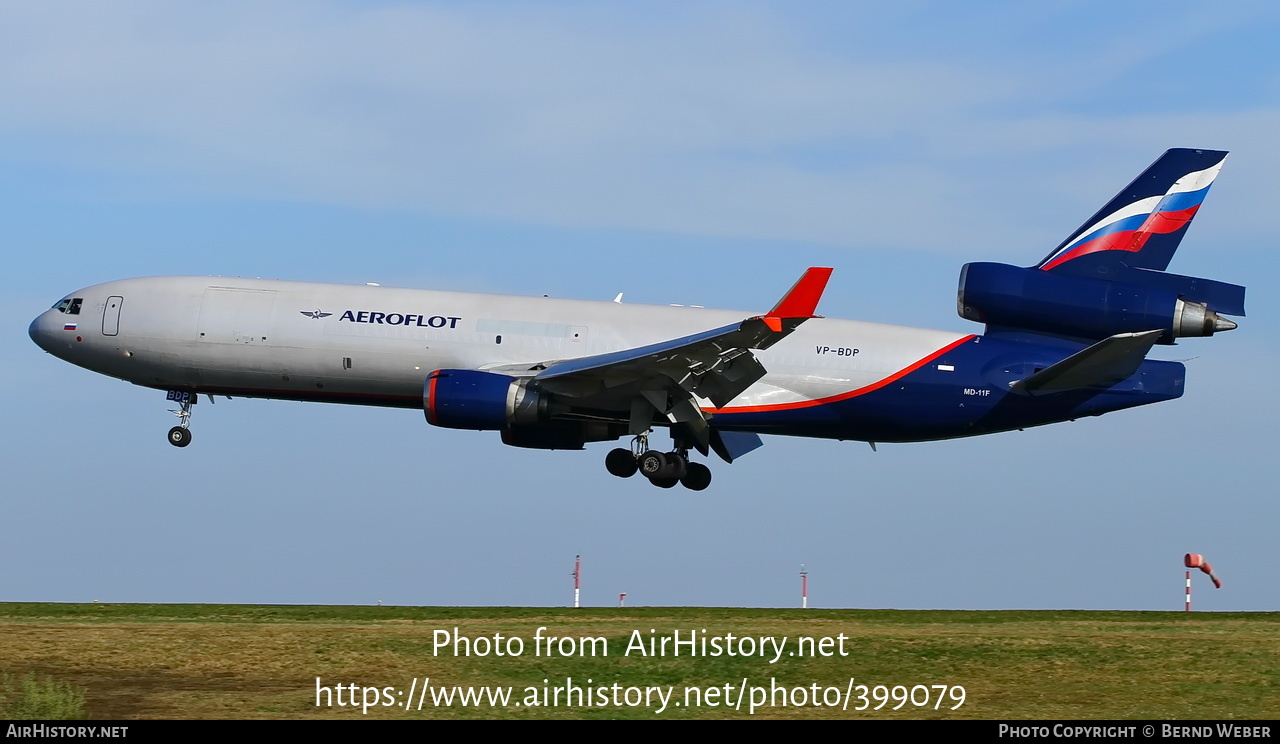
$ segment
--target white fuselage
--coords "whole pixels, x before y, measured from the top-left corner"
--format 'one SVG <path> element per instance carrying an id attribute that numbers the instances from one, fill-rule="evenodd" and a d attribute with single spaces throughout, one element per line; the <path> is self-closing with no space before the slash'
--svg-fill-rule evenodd
<path id="1" fill-rule="evenodd" d="M 639 347 L 733 323 L 758 313 L 696 308 L 364 286 L 205 277 L 154 277 L 108 282 L 70 294 L 83 302 L 76 318 L 51 309 L 32 322 L 31 335 L 42 348 L 72 363 L 144 386 L 261 397 L 421 407 L 425 376 L 439 368 L 485 369 L 505 365 L 533 365 Z M 961 334 L 846 320 L 814 318 L 769 350 L 756 352 L 769 374 L 732 402 L 727 409 L 791 403 L 828 397 L 876 383 L 935 351 L 966 337 Z"/>

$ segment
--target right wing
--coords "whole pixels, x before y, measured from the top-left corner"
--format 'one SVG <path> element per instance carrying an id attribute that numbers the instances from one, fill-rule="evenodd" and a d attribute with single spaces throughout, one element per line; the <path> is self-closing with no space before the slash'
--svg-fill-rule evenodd
<path id="1" fill-rule="evenodd" d="M 833 269 L 812 266 L 768 313 L 722 327 L 637 348 L 578 358 L 520 366 L 520 373 L 510 365 L 485 371 L 531 375 L 541 389 L 568 398 L 591 399 L 593 405 L 628 413 L 635 434 L 648 429 L 655 409 L 674 425 L 682 426 L 699 450 L 705 454 L 711 441 L 708 421 L 695 399 L 708 399 L 719 408 L 726 405 L 767 373 L 752 351 L 772 347 L 812 316 Z"/>

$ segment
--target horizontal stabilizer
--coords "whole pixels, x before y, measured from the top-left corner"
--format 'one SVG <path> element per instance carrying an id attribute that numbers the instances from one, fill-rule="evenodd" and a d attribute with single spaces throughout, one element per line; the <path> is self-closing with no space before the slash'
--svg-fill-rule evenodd
<path id="1" fill-rule="evenodd" d="M 1162 334 L 1161 329 L 1140 332 L 1118 334 L 1107 338 L 1067 358 L 1012 384 L 1012 390 L 1032 395 L 1043 395 L 1083 388 L 1105 388 L 1124 380 L 1136 373 L 1152 346 Z"/>
<path id="2" fill-rule="evenodd" d="M 1145 269 L 1129 269 L 1119 274 L 1115 280 L 1173 292 L 1186 302 L 1203 303 L 1208 309 L 1218 313 L 1228 315 L 1245 316 L 1244 302 L 1246 289 L 1245 287 L 1224 282 Z"/>

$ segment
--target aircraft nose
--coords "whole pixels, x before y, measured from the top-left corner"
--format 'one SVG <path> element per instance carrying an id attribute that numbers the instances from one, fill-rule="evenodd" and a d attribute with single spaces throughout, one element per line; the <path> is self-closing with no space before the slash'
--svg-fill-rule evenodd
<path id="1" fill-rule="evenodd" d="M 28 329 L 29 335 L 35 344 L 46 351 L 49 351 L 49 332 L 45 318 L 47 313 L 39 316 L 32 321 Z"/>

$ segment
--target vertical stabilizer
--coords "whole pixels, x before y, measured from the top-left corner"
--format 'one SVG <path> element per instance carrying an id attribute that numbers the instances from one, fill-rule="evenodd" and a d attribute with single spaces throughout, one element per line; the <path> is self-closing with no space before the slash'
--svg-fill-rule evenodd
<path id="1" fill-rule="evenodd" d="M 1037 265 L 1038 269 L 1084 276 L 1109 275 L 1126 267 L 1161 271 L 1165 270 L 1227 156 L 1227 151 L 1188 149 L 1172 149 L 1167 151 Z"/>

